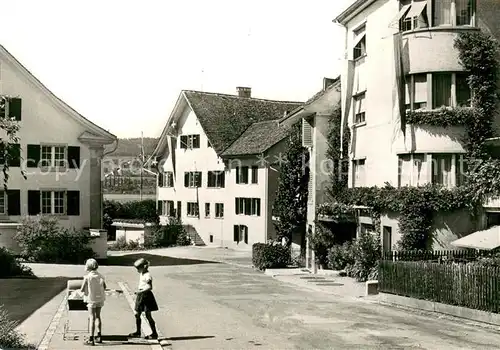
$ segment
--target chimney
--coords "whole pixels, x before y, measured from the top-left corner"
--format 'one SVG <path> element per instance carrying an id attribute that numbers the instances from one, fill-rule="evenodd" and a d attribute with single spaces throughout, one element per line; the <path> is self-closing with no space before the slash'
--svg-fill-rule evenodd
<path id="1" fill-rule="evenodd" d="M 249 87 L 237 87 L 236 89 L 239 97 L 243 97 L 250 98 L 251 96 L 251 88 Z"/>

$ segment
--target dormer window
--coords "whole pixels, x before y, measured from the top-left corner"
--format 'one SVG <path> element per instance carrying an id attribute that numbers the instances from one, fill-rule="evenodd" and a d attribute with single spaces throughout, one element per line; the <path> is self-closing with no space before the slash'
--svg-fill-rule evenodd
<path id="1" fill-rule="evenodd" d="M 364 24 L 363 26 L 355 30 L 354 33 L 355 36 L 353 48 L 353 59 L 357 59 L 366 55 L 366 27 Z"/>

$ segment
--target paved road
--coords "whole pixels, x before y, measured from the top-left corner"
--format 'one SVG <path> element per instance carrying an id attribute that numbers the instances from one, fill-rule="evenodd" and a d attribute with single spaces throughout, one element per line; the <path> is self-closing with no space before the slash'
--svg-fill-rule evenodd
<path id="1" fill-rule="evenodd" d="M 154 287 L 161 310 L 154 314 L 161 332 L 171 343 L 170 349 L 394 349 L 496 349 L 500 343 L 500 334 L 492 329 L 480 328 L 457 321 L 349 299 L 345 299 L 288 285 L 253 270 L 224 264 L 204 264 L 185 266 L 158 266 L 151 269 L 155 279 Z M 109 280 L 125 282 L 133 288 L 136 282 L 137 275 L 131 268 L 102 266 L 101 271 Z M 61 267 L 58 271 L 39 265 L 33 270 L 40 275 L 62 274 L 73 275 L 81 270 L 80 266 Z M 133 327 L 133 317 L 124 314 L 122 327 L 125 334 Z"/>

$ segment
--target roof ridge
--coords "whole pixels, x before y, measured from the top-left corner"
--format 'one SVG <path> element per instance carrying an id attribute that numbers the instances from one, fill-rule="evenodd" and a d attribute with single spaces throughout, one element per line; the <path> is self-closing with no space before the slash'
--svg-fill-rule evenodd
<path id="1" fill-rule="evenodd" d="M 294 101 L 276 100 L 259 98 L 251 97 L 242 97 L 237 95 L 222 93 L 213 92 L 209 92 L 194 90 L 182 90 L 182 92 L 190 92 L 195 93 L 212 95 L 221 96 L 233 97 L 233 98 L 254 100 L 259 101 L 274 102 L 286 104 L 291 104 L 289 103 L 298 104 L 302 104 L 305 102 L 298 101 Z"/>

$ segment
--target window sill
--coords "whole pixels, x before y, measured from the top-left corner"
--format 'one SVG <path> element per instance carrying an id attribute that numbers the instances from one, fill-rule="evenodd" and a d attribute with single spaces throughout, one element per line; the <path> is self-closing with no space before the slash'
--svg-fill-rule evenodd
<path id="1" fill-rule="evenodd" d="M 69 168 L 63 167 L 55 167 L 41 166 L 37 168 L 39 168 L 41 172 L 47 173 L 50 172 L 58 172 L 56 173 L 66 172 L 70 169 Z"/>
<path id="2" fill-rule="evenodd" d="M 42 215 L 52 216 L 58 219 L 64 220 L 68 220 L 69 218 L 70 217 L 66 214 L 58 214 L 44 213 L 39 214 Z"/>
<path id="3" fill-rule="evenodd" d="M 366 121 L 362 122 L 353 124 L 354 129 L 355 128 L 357 128 L 361 127 L 366 126 Z"/>
<path id="4" fill-rule="evenodd" d="M 468 25 L 460 26 L 445 25 L 441 25 L 441 26 L 430 27 L 414 29 L 402 32 L 404 36 L 419 33 L 429 32 L 436 31 L 434 32 L 441 31 L 453 32 L 468 31 L 478 31 L 481 29 L 480 28 L 473 26 Z"/>
<path id="5" fill-rule="evenodd" d="M 198 218 L 198 215 L 192 215 L 188 214 L 187 217 L 190 218 Z"/>
<path id="6" fill-rule="evenodd" d="M 213 219 L 219 219 L 220 220 L 225 218 L 223 217 L 216 217 Z"/>
<path id="7" fill-rule="evenodd" d="M 364 94 L 366 94 L 367 90 L 368 89 L 364 89 L 364 90 L 359 91 L 352 95 L 352 98 L 355 99 L 363 95 Z"/>
<path id="8" fill-rule="evenodd" d="M 226 187 L 208 187 L 207 185 L 207 189 L 215 189 L 215 190 L 219 189 L 223 189 Z"/>
<path id="9" fill-rule="evenodd" d="M 362 55 L 358 57 L 353 59 L 353 62 L 357 62 L 362 60 L 366 58 L 367 56 L 366 52 L 365 54 Z"/>

